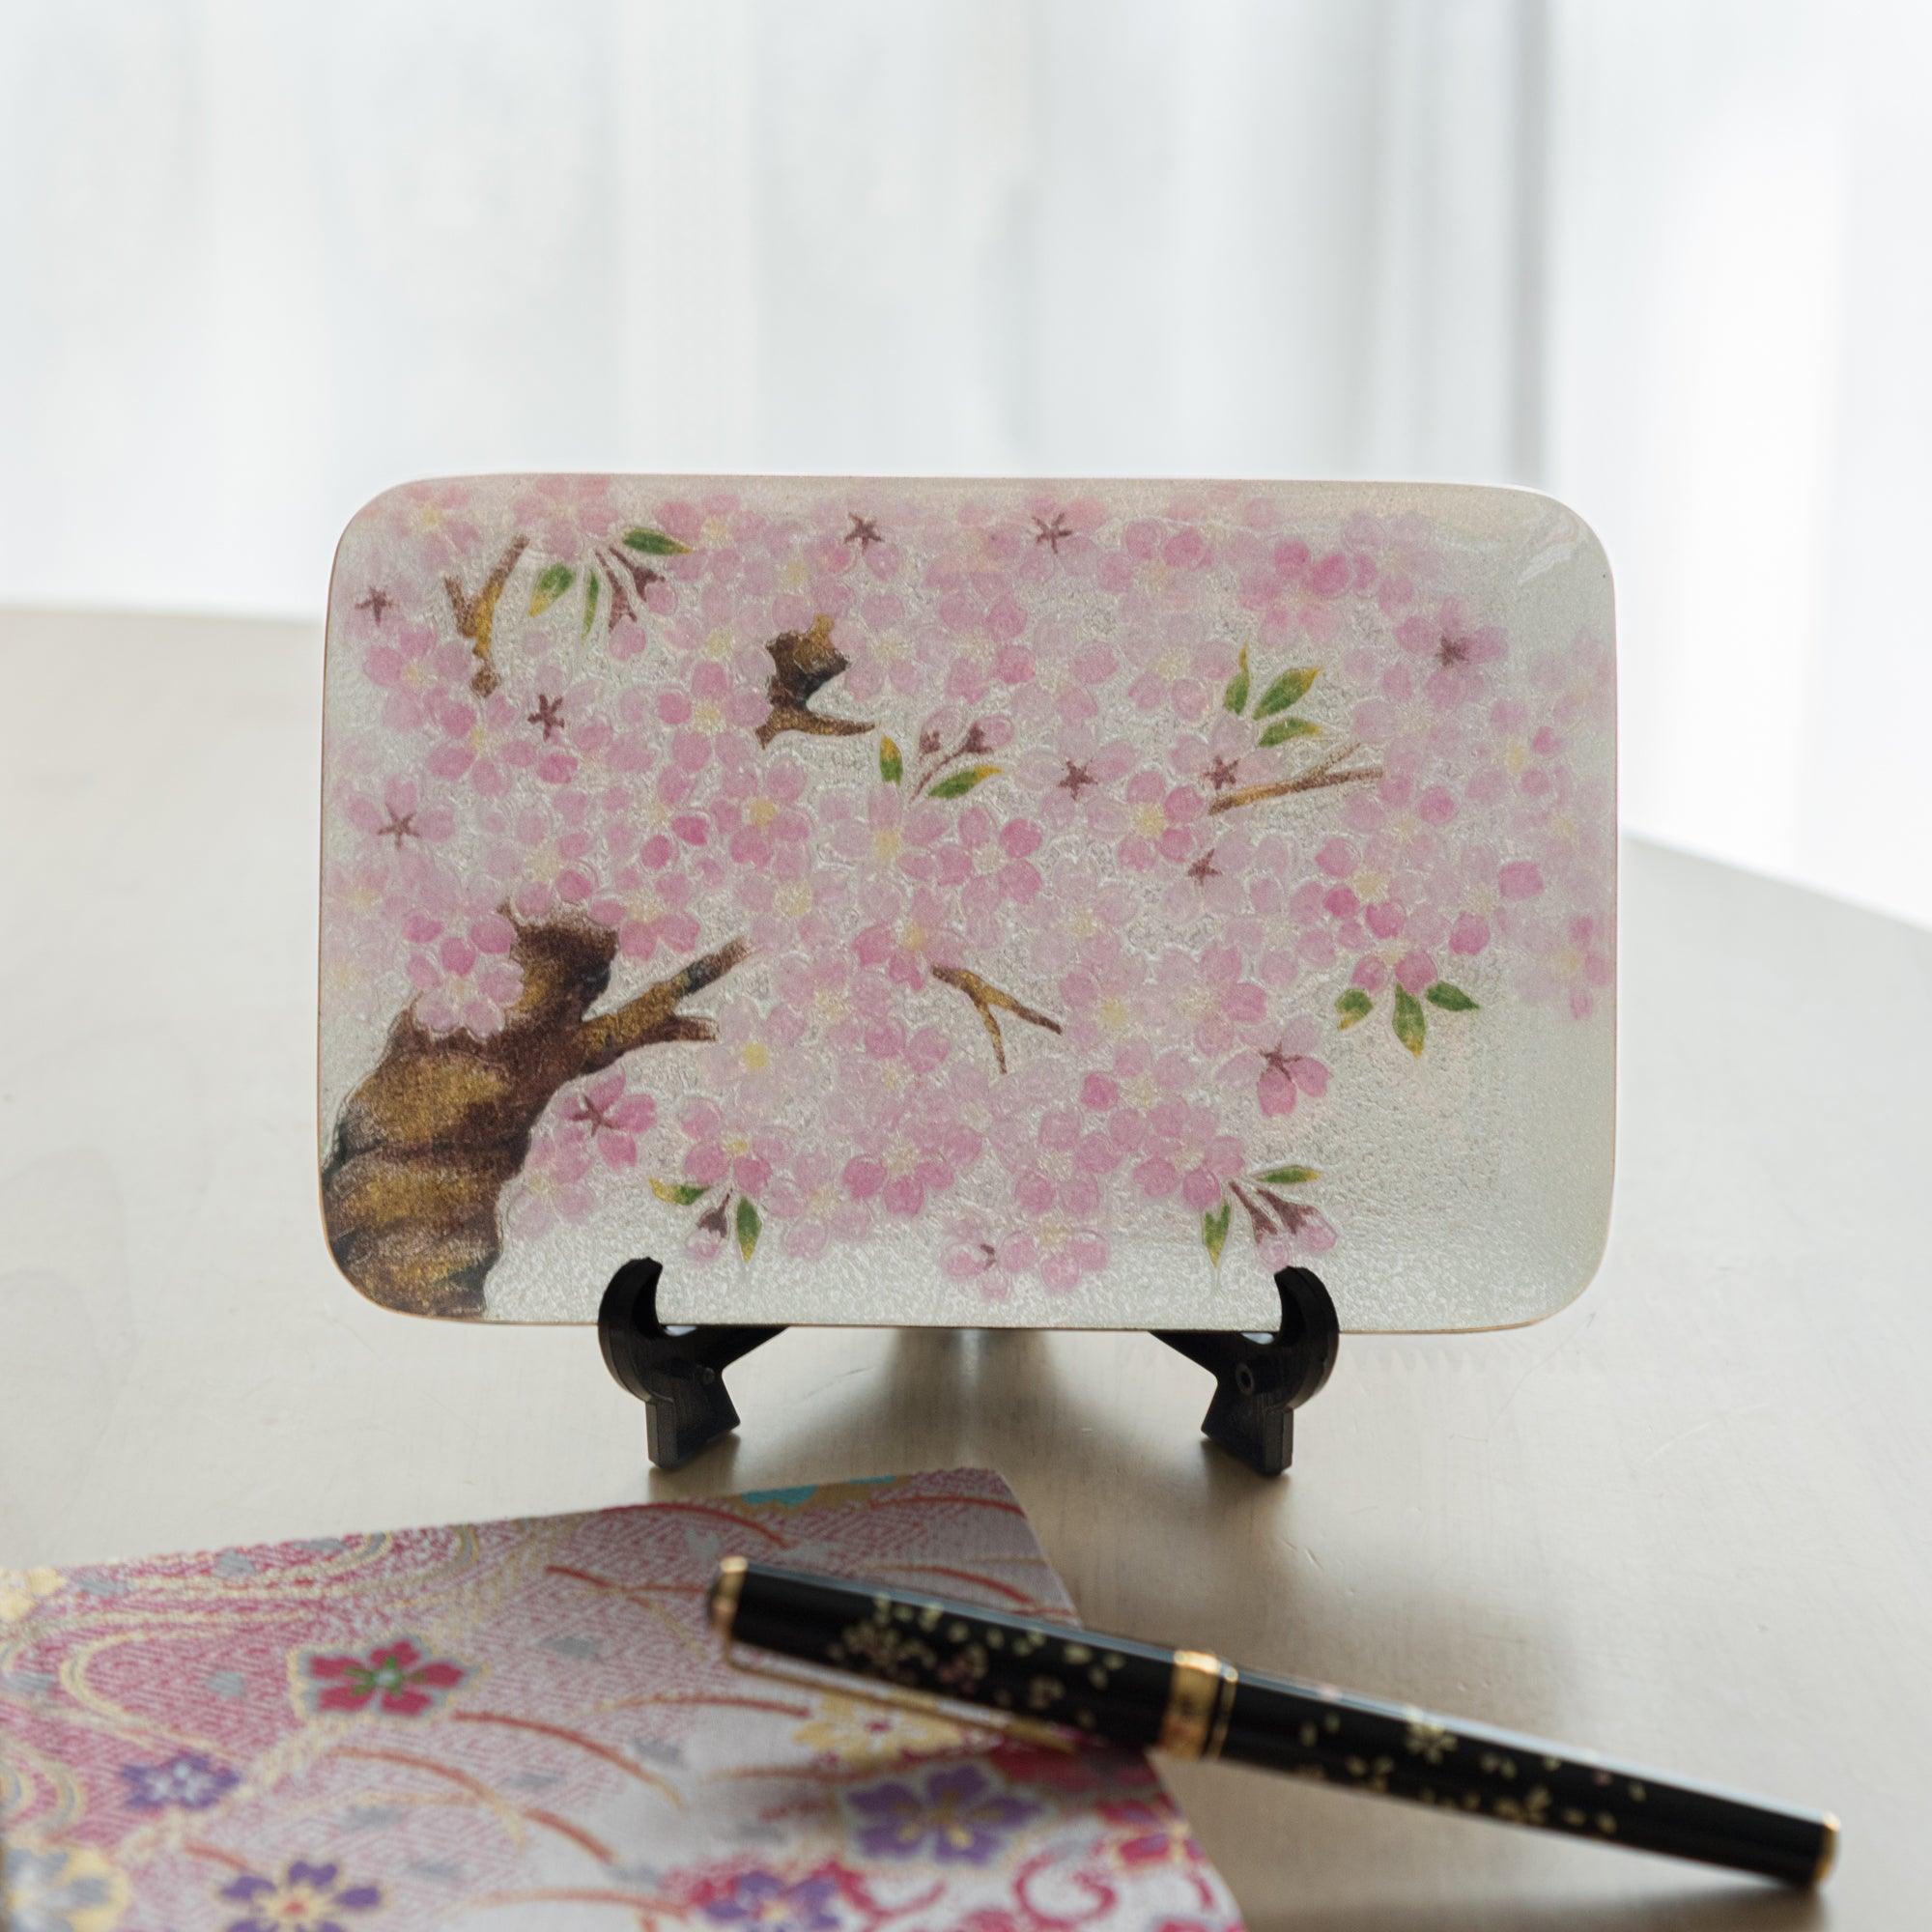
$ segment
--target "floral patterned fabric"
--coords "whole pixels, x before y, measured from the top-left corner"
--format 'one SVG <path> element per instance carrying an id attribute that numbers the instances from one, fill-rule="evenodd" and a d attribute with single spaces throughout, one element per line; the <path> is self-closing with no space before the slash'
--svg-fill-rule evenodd
<path id="1" fill-rule="evenodd" d="M 1069 1612 L 1010 1492 L 988 1471 L 954 1471 L 696 1502 L 265 1547 L 74 1570 L 0 1573 L 0 1921 L 12 1931 L 402 1932 L 408 1927 L 610 1925 L 772 1932 L 1058 1932 L 1073 1926 L 1199 1932 L 1236 1926 L 1234 1905 L 1140 1756 L 1089 1749 L 1061 1753 L 726 1668 L 703 1618 L 703 1593 L 720 1555 L 736 1552 L 942 1590 L 979 1603 Z"/>

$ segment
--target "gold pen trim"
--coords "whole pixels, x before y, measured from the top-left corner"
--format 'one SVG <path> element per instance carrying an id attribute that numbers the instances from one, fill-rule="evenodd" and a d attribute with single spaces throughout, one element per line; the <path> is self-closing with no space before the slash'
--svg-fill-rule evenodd
<path id="1" fill-rule="evenodd" d="M 1810 1881 L 1812 1888 L 1821 1885 L 1830 1874 L 1834 1865 L 1837 1852 L 1840 1827 L 1837 1815 L 1827 1812 L 1822 1817 L 1823 1837 L 1819 1854 Z"/>
<path id="2" fill-rule="evenodd" d="M 729 1555 L 721 1559 L 707 1597 L 707 1612 L 710 1623 L 729 1649 L 735 1616 L 747 1571 L 747 1559 L 741 1556 Z"/>
<path id="3" fill-rule="evenodd" d="M 1213 1654 L 1181 1650 L 1174 1655 L 1168 1698 L 1155 1743 L 1158 1749 L 1179 1756 L 1198 1759 L 1217 1754 L 1224 1739 L 1236 1678 L 1235 1668 Z"/>

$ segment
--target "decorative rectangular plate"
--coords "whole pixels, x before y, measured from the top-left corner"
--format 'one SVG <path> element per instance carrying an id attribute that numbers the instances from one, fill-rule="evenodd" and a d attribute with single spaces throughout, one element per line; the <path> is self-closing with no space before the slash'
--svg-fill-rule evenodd
<path id="1" fill-rule="evenodd" d="M 408 485 L 358 513 L 337 552 L 327 628 L 320 1072 L 322 1203 L 335 1259 L 365 1295 L 426 1316 L 588 1322 L 616 1265 L 647 1253 L 667 1264 L 661 1308 L 675 1321 L 1256 1328 L 1275 1319 L 1271 1272 L 1294 1260 L 1319 1268 L 1350 1329 L 1477 1329 L 1545 1317 L 1580 1292 L 1602 1252 L 1612 1178 L 1615 701 L 1609 571 L 1590 530 L 1550 499 L 1499 489 L 1380 485 L 502 477 Z"/>

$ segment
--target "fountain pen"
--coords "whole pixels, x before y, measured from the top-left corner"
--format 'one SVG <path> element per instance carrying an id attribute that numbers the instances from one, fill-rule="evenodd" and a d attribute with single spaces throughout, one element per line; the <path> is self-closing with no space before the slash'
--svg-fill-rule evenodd
<path id="1" fill-rule="evenodd" d="M 708 1607 L 730 1662 L 751 1669 L 737 1646 L 774 1654 L 795 1664 L 872 1680 L 875 1695 L 896 1703 L 972 1705 L 1001 1728 L 1049 1727 L 1116 1746 L 1236 1762 L 1454 1811 L 1690 1860 L 1805 1888 L 1822 1882 L 1833 1862 L 1839 1827 L 1832 1814 L 1788 1808 L 1520 1735 L 1233 1664 L 1210 1653 L 1167 1648 L 867 1582 L 794 1572 L 731 1555 L 721 1561 Z"/>

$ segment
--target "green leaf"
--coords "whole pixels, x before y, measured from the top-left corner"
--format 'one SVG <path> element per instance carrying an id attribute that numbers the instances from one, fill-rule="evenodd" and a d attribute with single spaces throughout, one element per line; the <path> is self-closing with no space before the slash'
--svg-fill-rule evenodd
<path id="1" fill-rule="evenodd" d="M 986 780 L 1000 773 L 1003 768 L 993 764 L 979 764 L 953 773 L 930 787 L 930 797 L 936 800 L 956 798 L 966 795 Z"/>
<path id="2" fill-rule="evenodd" d="M 1393 1028 L 1397 1037 L 1413 1055 L 1420 1056 L 1424 1048 L 1426 1033 L 1426 1019 L 1420 1003 L 1399 984 L 1394 991 Z"/>
<path id="3" fill-rule="evenodd" d="M 1202 1239 L 1212 1264 L 1218 1266 L 1229 1230 L 1232 1205 L 1224 1201 L 1218 1210 L 1204 1213 L 1202 1223 Z"/>
<path id="4" fill-rule="evenodd" d="M 1263 749 L 1272 748 L 1293 739 L 1320 734 L 1321 727 L 1311 721 L 1296 717 L 1290 717 L 1278 720 L 1264 730 L 1259 740 L 1259 747 Z"/>
<path id="5" fill-rule="evenodd" d="M 1447 1011 L 1462 1012 L 1478 1010 L 1478 1004 L 1460 988 L 1445 980 L 1437 980 L 1425 990 L 1424 998 L 1439 1009 Z"/>
<path id="6" fill-rule="evenodd" d="M 528 606 L 528 614 L 534 616 L 542 613 L 570 588 L 575 580 L 576 573 L 570 565 L 554 563 L 543 571 L 537 580 Z"/>
<path id="7" fill-rule="evenodd" d="M 882 781 L 895 784 L 901 781 L 903 775 L 902 757 L 895 740 L 886 736 L 881 738 L 879 750 L 879 769 Z"/>
<path id="8" fill-rule="evenodd" d="M 755 1250 L 761 1229 L 761 1221 L 756 1208 L 749 1198 L 741 1196 L 736 1212 L 736 1236 L 742 1258 L 748 1263 Z"/>
<path id="9" fill-rule="evenodd" d="M 627 531 L 622 539 L 624 546 L 638 553 L 654 555 L 672 555 L 689 554 L 689 547 L 656 528 L 638 526 Z"/>
<path id="10" fill-rule="evenodd" d="M 594 572 L 586 572 L 584 580 L 584 597 L 581 635 L 588 636 L 597 608 L 600 586 L 600 581 Z"/>
<path id="11" fill-rule="evenodd" d="M 1259 1175 L 1257 1179 L 1261 1184 L 1279 1186 L 1296 1186 L 1310 1183 L 1319 1179 L 1319 1172 L 1312 1168 L 1296 1165 L 1287 1165 L 1268 1170 Z"/>
<path id="12" fill-rule="evenodd" d="M 1226 687 L 1223 699 L 1224 709 L 1237 716 L 1245 709 L 1250 690 L 1250 679 L 1247 647 L 1243 645 L 1240 651 L 1237 670 Z"/>
<path id="13" fill-rule="evenodd" d="M 701 1199 L 708 1190 L 705 1186 L 670 1182 L 652 1176 L 649 1183 L 652 1191 L 658 1199 L 676 1206 L 690 1206 Z"/>
<path id="14" fill-rule="evenodd" d="M 1256 704 L 1254 716 L 1259 720 L 1289 709 L 1304 696 L 1319 675 L 1317 668 L 1298 668 L 1286 670 L 1268 686 Z"/>
<path id="15" fill-rule="evenodd" d="M 1339 1017 L 1339 1030 L 1346 1030 L 1366 1017 L 1373 1009 L 1373 1000 L 1365 991 L 1356 987 L 1350 987 L 1334 1001 Z"/>

